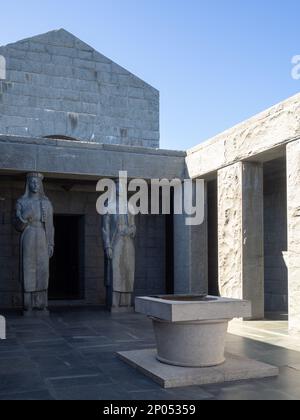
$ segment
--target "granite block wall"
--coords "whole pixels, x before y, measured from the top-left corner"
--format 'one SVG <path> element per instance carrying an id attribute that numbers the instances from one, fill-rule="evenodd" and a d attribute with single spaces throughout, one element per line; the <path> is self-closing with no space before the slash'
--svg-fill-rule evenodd
<path id="1" fill-rule="evenodd" d="M 54 31 L 9 45 L 0 47 L 1 66 L 0 77 L 0 134 L 37 137 L 52 136 L 67 136 L 78 140 L 112 144 L 119 144 L 159 148 L 159 92 L 155 89 L 63 29 Z"/>
<path id="2" fill-rule="evenodd" d="M 71 303 L 81 305 L 101 305 L 105 303 L 106 292 L 104 284 L 104 254 L 101 233 L 101 217 L 97 214 L 95 206 L 97 195 L 90 185 L 80 185 L 69 181 L 47 180 L 45 184 L 46 193 L 53 204 L 55 215 L 75 215 L 82 216 L 84 223 L 82 240 L 84 244 L 83 261 L 83 294 L 82 299 Z M 21 286 L 19 282 L 19 235 L 15 230 L 12 224 L 12 217 L 16 200 L 24 193 L 24 181 L 19 178 L 0 176 L 0 308 L 19 308 L 22 304 Z M 165 227 L 165 216 L 137 216 L 136 259 L 136 295 L 148 295 L 160 293 L 165 293 L 166 281 L 166 273 L 165 250 L 166 246 Z M 53 302 L 62 305 L 70 302 Z"/>
<path id="3" fill-rule="evenodd" d="M 166 266 L 166 217 L 162 215 L 152 216 L 153 215 L 145 216 L 139 215 L 136 220 L 137 229 L 136 246 L 136 296 L 146 296 L 166 293 L 166 270 L 170 270 L 170 266 Z"/>

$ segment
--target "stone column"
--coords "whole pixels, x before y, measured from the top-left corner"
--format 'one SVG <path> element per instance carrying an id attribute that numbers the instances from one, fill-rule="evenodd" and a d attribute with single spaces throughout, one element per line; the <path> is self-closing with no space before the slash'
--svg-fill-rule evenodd
<path id="1" fill-rule="evenodd" d="M 289 299 L 289 327 L 291 332 L 298 333 L 300 332 L 300 141 L 296 141 L 287 145 L 287 195 L 288 217 L 288 277 Z"/>
<path id="2" fill-rule="evenodd" d="M 206 214 L 204 223 L 199 226 L 185 226 L 186 215 L 174 215 L 174 294 L 208 294 L 208 255 L 207 232 L 207 204 L 206 206 Z"/>
<path id="3" fill-rule="evenodd" d="M 260 319 L 264 317 L 264 236 L 263 213 L 263 169 L 261 164 L 247 162 L 239 162 L 218 171 L 218 231 L 219 253 L 219 285 L 221 296 L 242 299 L 251 300 L 253 309 L 253 319 Z"/>
<path id="4" fill-rule="evenodd" d="M 0 340 L 5 340 L 6 338 L 6 321 L 4 317 L 0 315 Z"/>

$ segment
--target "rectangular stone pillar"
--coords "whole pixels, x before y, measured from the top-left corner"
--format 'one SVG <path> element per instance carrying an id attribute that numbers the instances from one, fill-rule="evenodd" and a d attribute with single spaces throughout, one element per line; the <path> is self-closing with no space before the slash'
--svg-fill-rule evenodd
<path id="1" fill-rule="evenodd" d="M 261 164 L 246 162 L 239 162 L 218 171 L 218 228 L 219 264 L 219 287 L 221 296 L 226 297 L 251 300 L 253 309 L 253 319 L 264 319 L 264 234 L 263 211 L 263 168 Z"/>
<path id="2" fill-rule="evenodd" d="M 288 265 L 289 317 L 289 327 L 291 332 L 300 333 L 300 141 L 296 141 L 287 145 L 287 195 L 288 217 L 288 255 L 287 259 Z"/>
<path id="3" fill-rule="evenodd" d="M 186 215 L 174 215 L 174 294 L 208 294 L 208 254 L 207 231 L 207 206 L 205 203 L 206 211 L 205 220 L 203 224 L 199 226 L 185 226 Z"/>
<path id="4" fill-rule="evenodd" d="M 5 340 L 6 338 L 6 321 L 4 317 L 0 315 L 0 340 Z"/>

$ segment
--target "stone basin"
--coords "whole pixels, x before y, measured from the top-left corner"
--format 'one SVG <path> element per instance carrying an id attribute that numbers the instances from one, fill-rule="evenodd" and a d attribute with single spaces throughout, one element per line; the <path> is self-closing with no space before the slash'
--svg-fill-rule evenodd
<path id="1" fill-rule="evenodd" d="M 157 359 L 163 363 L 176 366 L 189 367 L 209 367 L 221 365 L 225 362 L 225 343 L 229 322 L 234 318 L 251 318 L 251 302 L 241 300 L 199 295 L 164 295 L 160 296 L 136 298 L 136 312 L 146 315 L 152 320 L 157 344 Z"/>

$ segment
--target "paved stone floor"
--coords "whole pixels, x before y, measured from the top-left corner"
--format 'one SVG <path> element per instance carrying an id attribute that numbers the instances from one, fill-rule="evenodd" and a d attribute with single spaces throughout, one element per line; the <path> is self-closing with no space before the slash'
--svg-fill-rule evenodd
<path id="1" fill-rule="evenodd" d="M 281 375 L 277 378 L 219 385 L 170 390 L 163 390 L 157 385 L 116 358 L 115 352 L 154 347 L 154 339 L 150 322 L 145 317 L 134 314 L 126 315 L 109 315 L 99 308 L 95 309 L 75 309 L 55 310 L 47 320 L 27 320 L 13 314 L 7 315 L 8 339 L 0 342 L 0 400 L 45 400 L 52 399 L 77 400 L 81 399 L 88 400 L 199 400 L 241 400 L 245 399 L 258 400 L 300 400 L 300 340 L 299 351 L 279 347 L 275 345 L 233 335 L 228 335 L 227 348 L 229 352 L 242 355 L 279 366 Z M 283 330 L 284 326 L 279 324 L 278 329 Z"/>

